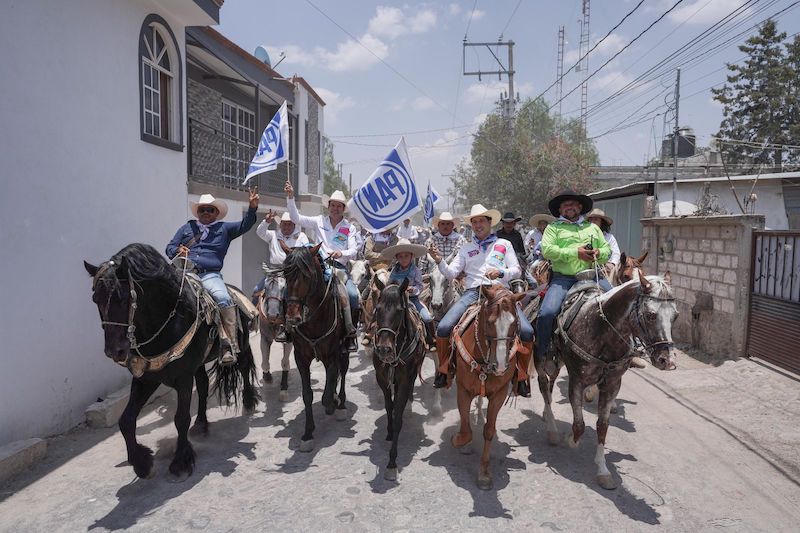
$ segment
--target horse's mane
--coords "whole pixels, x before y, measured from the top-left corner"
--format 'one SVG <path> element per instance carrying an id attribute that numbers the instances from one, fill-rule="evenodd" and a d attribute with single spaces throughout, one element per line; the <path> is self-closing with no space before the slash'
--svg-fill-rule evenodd
<path id="1" fill-rule="evenodd" d="M 289 280 L 294 280 L 300 275 L 310 278 L 316 283 L 319 271 L 315 264 L 314 257 L 309 247 L 299 247 L 293 249 L 292 253 L 287 254 L 283 267 L 284 276 Z"/>
<path id="2" fill-rule="evenodd" d="M 391 284 L 386 286 L 381 293 L 378 305 L 388 308 L 391 307 L 402 307 L 404 303 L 403 299 L 403 295 L 400 290 L 400 286 L 396 284 Z"/>
<path id="3" fill-rule="evenodd" d="M 96 276 L 97 281 L 102 282 L 114 290 L 119 290 L 121 280 L 128 280 L 135 285 L 140 285 L 144 282 L 157 284 L 167 291 L 177 293 L 180 287 L 180 276 L 173 266 L 152 246 L 140 243 L 134 243 L 128 245 L 117 253 L 108 261 L 102 264 Z"/>

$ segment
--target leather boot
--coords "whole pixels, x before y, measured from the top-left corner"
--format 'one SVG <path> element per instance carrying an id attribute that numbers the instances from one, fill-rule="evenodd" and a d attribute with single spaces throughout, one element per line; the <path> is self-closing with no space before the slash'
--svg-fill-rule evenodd
<path id="1" fill-rule="evenodd" d="M 433 322 L 428 322 L 430 323 L 425 323 L 425 341 L 428 346 L 430 351 L 436 351 L 435 342 L 434 340 L 435 336 L 435 330 Z"/>
<path id="2" fill-rule="evenodd" d="M 340 285 L 340 303 L 342 304 L 341 313 L 345 328 L 346 333 L 345 342 L 345 347 L 348 352 L 355 352 L 359 349 L 356 344 L 356 338 L 357 332 L 353 322 L 353 315 L 349 303 L 349 299 L 345 290 L 344 291 L 344 286 Z"/>
<path id="3" fill-rule="evenodd" d="M 442 388 L 447 386 L 451 355 L 450 345 L 450 341 L 449 337 L 440 337 L 436 336 L 436 350 L 439 363 L 434 381 L 434 388 Z"/>
<path id="4" fill-rule="evenodd" d="M 533 351 L 533 341 L 520 342 L 520 344 L 517 354 L 517 395 L 525 397 L 531 397 L 530 378 L 528 372 Z"/>
<path id="5" fill-rule="evenodd" d="M 274 340 L 277 342 L 281 343 L 285 343 L 290 342 L 289 338 L 288 337 L 287 332 L 283 324 L 282 324 L 278 326 L 278 332 Z"/>
<path id="6" fill-rule="evenodd" d="M 222 320 L 222 329 L 220 336 L 223 344 L 222 351 L 220 358 L 220 364 L 224 366 L 228 366 L 236 363 L 239 350 L 237 342 L 238 326 L 237 317 L 238 313 L 238 309 L 235 305 L 224 308 L 220 308 L 220 312 Z"/>

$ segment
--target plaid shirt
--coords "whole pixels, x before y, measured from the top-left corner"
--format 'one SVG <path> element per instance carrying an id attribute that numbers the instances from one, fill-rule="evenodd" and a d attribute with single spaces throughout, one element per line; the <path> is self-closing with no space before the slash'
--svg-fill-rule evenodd
<path id="1" fill-rule="evenodd" d="M 425 246 L 429 247 L 433 244 L 435 244 L 442 258 L 449 263 L 458 252 L 462 245 L 466 243 L 465 239 L 459 232 L 454 231 L 446 237 L 436 232 L 425 242 Z M 427 259 L 427 255 L 420 258 L 419 267 L 422 272 L 427 272 L 428 268 Z"/>

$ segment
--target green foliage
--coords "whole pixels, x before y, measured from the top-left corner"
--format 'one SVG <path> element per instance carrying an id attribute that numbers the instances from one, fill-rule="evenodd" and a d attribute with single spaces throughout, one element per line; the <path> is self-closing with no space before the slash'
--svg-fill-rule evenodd
<path id="1" fill-rule="evenodd" d="M 327 138 L 324 143 L 323 154 L 323 189 L 322 193 L 326 195 L 330 195 L 336 190 L 342 190 L 347 197 L 350 197 L 350 191 L 347 185 L 338 173 L 338 166 L 335 160 L 334 153 L 334 144 Z"/>
<path id="2" fill-rule="evenodd" d="M 761 149 L 759 145 L 765 142 L 772 144 L 798 144 L 800 140 L 800 129 L 798 125 L 800 98 L 798 70 L 800 66 L 800 37 L 795 37 L 794 42 L 783 44 L 786 32 L 778 32 L 777 24 L 770 19 L 759 28 L 759 32 L 748 39 L 738 48 L 748 56 L 740 64 L 726 64 L 730 73 L 724 86 L 718 89 L 712 89 L 713 98 L 724 106 L 723 117 L 718 135 L 722 140 L 745 141 L 756 146 L 721 143 L 720 149 L 728 161 L 742 164 L 748 163 L 778 166 L 787 162 L 797 162 L 799 154 L 773 148 Z"/>
<path id="3" fill-rule="evenodd" d="M 590 167 L 598 163 L 598 155 L 592 142 L 587 140 L 579 120 L 562 121 L 551 115 L 545 100 L 541 99 L 528 99 L 523 102 L 512 125 L 497 110 L 486 118 L 475 135 L 471 151 L 471 160 L 459 162 L 451 178 L 452 185 L 451 192 L 460 206 L 467 207 L 475 203 L 481 203 L 487 207 L 513 211 L 524 216 L 546 211 L 547 201 L 557 192 L 568 187 L 580 192 L 589 192 L 593 185 L 590 175 Z"/>

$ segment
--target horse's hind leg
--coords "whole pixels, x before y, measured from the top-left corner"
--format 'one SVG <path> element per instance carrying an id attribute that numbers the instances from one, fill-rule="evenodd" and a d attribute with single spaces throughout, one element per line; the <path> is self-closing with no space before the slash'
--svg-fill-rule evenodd
<path id="1" fill-rule="evenodd" d="M 245 327 L 239 336 L 239 341 L 240 351 L 237 362 L 237 368 L 241 376 L 243 384 L 242 397 L 244 413 L 254 413 L 260 398 L 259 394 L 254 385 L 256 377 L 256 368 L 253 354 L 249 342 L 249 335 L 248 328 Z"/>
<path id="2" fill-rule="evenodd" d="M 188 476 L 192 474 L 195 464 L 195 453 L 188 438 L 189 427 L 191 420 L 190 410 L 193 381 L 193 376 L 179 378 L 176 384 L 176 388 L 178 396 L 178 402 L 174 422 L 178 435 L 176 451 L 169 468 L 170 473 L 174 476 L 173 481 L 184 481 Z"/>
<path id="3" fill-rule="evenodd" d="M 574 377 L 570 374 L 569 379 L 568 394 L 573 413 L 573 417 L 572 432 L 565 435 L 565 443 L 572 448 L 576 448 L 579 441 L 585 430 L 585 423 L 583 417 L 583 396 L 584 388 L 580 383 L 578 377 Z"/>
<path id="4" fill-rule="evenodd" d="M 349 369 L 350 357 L 349 352 L 344 349 L 340 351 L 339 360 L 339 383 L 338 402 L 336 410 L 336 420 L 342 421 L 347 419 L 346 402 L 346 391 L 345 393 L 346 376 Z"/>
<path id="5" fill-rule="evenodd" d="M 479 488 L 483 490 L 489 490 L 492 486 L 492 479 L 489 466 L 490 462 L 490 452 L 492 441 L 496 433 L 496 422 L 499 411 L 503 404 L 505 397 L 503 393 L 505 387 L 489 398 L 487 408 L 486 422 L 483 429 L 484 445 L 481 457 L 477 482 Z"/>
<path id="6" fill-rule="evenodd" d="M 126 444 L 128 461 L 139 478 L 150 478 L 153 474 L 153 453 L 151 449 L 138 443 L 135 436 L 137 418 L 142 408 L 153 393 L 159 387 L 159 382 L 145 382 L 135 378 L 131 382 L 131 389 L 128 402 L 119 420 L 118 424 Z"/>
<path id="7" fill-rule="evenodd" d="M 549 444 L 556 445 L 560 442 L 560 436 L 555 422 L 555 418 L 552 409 L 552 383 L 550 379 L 543 369 L 544 363 L 544 359 L 536 359 L 535 364 L 539 389 L 544 401 L 543 418 L 545 423 L 548 441 Z"/>
<path id="8" fill-rule="evenodd" d="M 290 367 L 290 361 L 289 357 L 291 352 L 292 346 L 290 343 L 283 343 L 283 357 L 281 363 L 282 372 L 281 379 L 279 396 L 279 400 L 283 402 L 289 402 L 288 387 L 288 379 Z"/>
<path id="9" fill-rule="evenodd" d="M 470 408 L 472 400 L 474 396 L 463 387 L 458 387 L 457 396 L 457 401 L 460 417 L 460 427 L 458 432 L 451 438 L 451 444 L 456 448 L 462 448 L 468 445 L 472 440 L 472 431 L 470 423 Z M 469 453 L 469 449 L 465 449 L 465 453 Z"/>
<path id="10" fill-rule="evenodd" d="M 310 452 L 314 447 L 314 443 L 313 434 L 315 427 L 312 408 L 313 398 L 313 391 L 311 386 L 310 367 L 310 362 L 307 364 L 299 358 L 296 353 L 296 360 L 301 378 L 302 394 L 304 404 L 305 422 L 305 431 L 301 438 L 300 449 L 301 452 Z"/>
<path id="11" fill-rule="evenodd" d="M 209 379 L 204 365 L 200 365 L 196 370 L 194 378 L 198 396 L 198 408 L 195 422 L 191 429 L 192 434 L 196 435 L 207 436 L 209 432 L 209 424 L 207 418 L 207 400 L 209 388 Z"/>
<path id="12" fill-rule="evenodd" d="M 262 360 L 261 365 L 262 375 L 267 376 L 270 372 L 270 359 L 271 347 L 273 339 L 270 334 L 269 325 L 263 318 L 259 317 L 259 331 L 261 356 Z"/>
<path id="13" fill-rule="evenodd" d="M 617 488 L 617 484 L 612 477 L 607 467 L 604 448 L 609 422 L 610 412 L 621 385 L 621 379 L 618 379 L 614 382 L 604 384 L 604 387 L 600 391 L 598 403 L 597 440 L 598 439 L 595 458 L 595 463 L 597 467 L 597 482 L 602 488 L 610 490 Z"/>
<path id="14" fill-rule="evenodd" d="M 327 362 L 325 366 L 326 378 L 322 398 L 322 403 L 326 415 L 333 415 L 337 406 L 337 402 L 335 397 L 336 393 L 336 388 L 339 370 L 339 366 L 338 355 Z"/>

